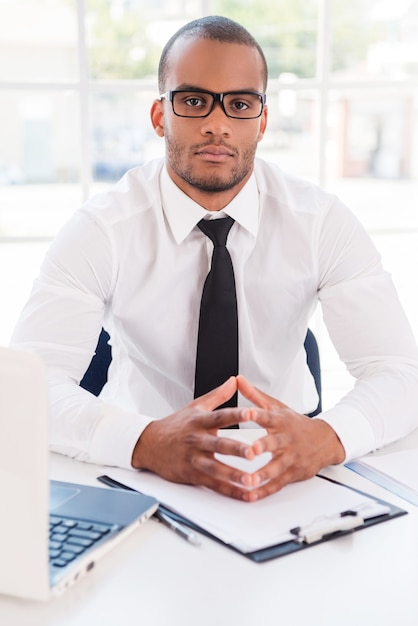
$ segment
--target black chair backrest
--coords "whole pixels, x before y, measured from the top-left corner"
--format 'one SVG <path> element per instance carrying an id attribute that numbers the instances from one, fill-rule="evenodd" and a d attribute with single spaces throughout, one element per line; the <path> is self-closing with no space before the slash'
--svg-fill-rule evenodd
<path id="1" fill-rule="evenodd" d="M 111 347 L 108 342 L 110 338 L 108 332 L 102 329 L 97 345 L 95 354 L 83 378 L 80 383 L 80 386 L 97 396 L 100 392 L 107 381 L 107 372 L 112 358 L 111 351 Z M 319 398 L 318 407 L 308 416 L 312 417 L 320 413 L 322 409 L 322 393 L 320 361 L 318 345 L 315 337 L 312 331 L 308 329 L 304 345 L 307 356 L 307 363 L 314 379 Z"/>
<path id="2" fill-rule="evenodd" d="M 102 328 L 99 338 L 95 353 L 89 366 L 83 378 L 80 383 L 80 386 L 97 396 L 98 396 L 103 387 L 107 381 L 108 369 L 112 358 L 111 351 L 111 347 L 108 342 L 110 338 L 109 334 Z"/>
<path id="3" fill-rule="evenodd" d="M 319 402 L 317 408 L 308 416 L 312 417 L 319 414 L 322 410 L 322 387 L 320 363 L 320 359 L 319 350 L 316 338 L 312 331 L 308 329 L 304 344 L 305 349 L 307 356 L 307 363 L 313 377 L 319 398 Z"/>

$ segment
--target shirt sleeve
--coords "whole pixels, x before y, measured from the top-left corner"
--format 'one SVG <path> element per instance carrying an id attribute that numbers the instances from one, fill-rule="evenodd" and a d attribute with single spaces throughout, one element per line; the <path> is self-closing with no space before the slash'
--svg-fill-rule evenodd
<path id="1" fill-rule="evenodd" d="M 133 448 L 146 425 L 150 423 L 151 418 L 139 415 L 108 403 L 79 387 L 79 383 L 91 361 L 103 323 L 105 304 L 110 297 L 117 272 L 112 239 L 108 231 L 85 211 L 81 210 L 75 214 L 54 240 L 41 267 L 40 274 L 36 280 L 30 297 L 22 312 L 11 339 L 12 346 L 37 352 L 47 365 L 50 403 L 50 439 L 51 449 L 81 460 L 130 468 Z"/>
<path id="2" fill-rule="evenodd" d="M 390 275 L 382 267 L 380 257 L 369 236 L 352 213 L 335 199 L 322 224 L 318 239 L 318 250 L 320 273 L 319 299 L 322 305 L 324 321 L 336 350 L 350 373 L 356 380 L 354 387 L 335 407 L 322 413 L 319 417 L 329 423 L 337 433 L 346 451 L 346 461 L 365 454 L 407 434 L 418 426 L 418 352 L 414 336 L 400 302 Z"/>

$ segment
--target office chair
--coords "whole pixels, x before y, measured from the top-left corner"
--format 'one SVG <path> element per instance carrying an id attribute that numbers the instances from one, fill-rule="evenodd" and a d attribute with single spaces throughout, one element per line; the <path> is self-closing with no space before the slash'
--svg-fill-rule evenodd
<path id="1" fill-rule="evenodd" d="M 321 378 L 320 359 L 319 350 L 316 338 L 312 331 L 308 329 L 304 344 L 307 357 L 307 363 L 314 380 L 319 399 L 318 406 L 313 412 L 309 414 L 309 417 L 313 417 L 322 411 L 322 385 Z"/>
<path id="2" fill-rule="evenodd" d="M 107 381 L 108 368 L 112 358 L 111 351 L 111 347 L 108 342 L 110 338 L 109 334 L 102 328 L 99 338 L 95 353 L 85 374 L 79 385 L 96 396 L 98 396 L 104 385 Z"/>
<path id="3" fill-rule="evenodd" d="M 99 394 L 107 380 L 107 375 L 108 369 L 111 359 L 111 347 L 108 342 L 110 337 L 106 330 L 102 329 L 99 338 L 95 354 L 83 378 L 80 383 L 80 386 L 97 396 Z M 307 356 L 307 363 L 314 379 L 319 398 L 319 402 L 317 408 L 308 416 L 312 417 L 320 413 L 322 409 L 321 395 L 322 393 L 321 381 L 320 360 L 318 345 L 315 337 L 312 331 L 308 329 L 304 345 Z"/>

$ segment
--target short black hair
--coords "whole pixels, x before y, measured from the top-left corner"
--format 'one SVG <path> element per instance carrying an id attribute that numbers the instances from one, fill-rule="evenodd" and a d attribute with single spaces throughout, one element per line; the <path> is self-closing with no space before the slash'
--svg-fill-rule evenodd
<path id="1" fill-rule="evenodd" d="M 161 94 L 165 89 L 165 84 L 169 68 L 169 53 L 174 43 L 181 38 L 197 38 L 214 40 L 226 43 L 238 43 L 255 49 L 259 52 L 263 66 L 263 77 L 264 91 L 267 87 L 268 73 L 267 64 L 264 53 L 261 47 L 252 35 L 240 24 L 228 18 L 214 15 L 201 18 L 192 21 L 186 24 L 177 31 L 169 40 L 166 44 L 161 54 L 158 71 L 158 83 Z"/>

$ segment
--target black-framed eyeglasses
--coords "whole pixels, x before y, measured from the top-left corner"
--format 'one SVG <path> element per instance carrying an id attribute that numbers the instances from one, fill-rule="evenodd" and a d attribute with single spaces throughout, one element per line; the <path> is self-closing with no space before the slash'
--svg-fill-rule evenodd
<path id="1" fill-rule="evenodd" d="M 216 102 L 220 103 L 224 112 L 228 117 L 236 119 L 254 119 L 261 116 L 266 100 L 266 94 L 252 91 L 234 91 L 221 93 L 217 93 L 196 89 L 188 90 L 170 90 L 161 95 L 159 99 L 165 99 L 171 102 L 174 114 L 181 117 L 194 118 L 203 118 L 208 116 L 212 111 Z"/>

